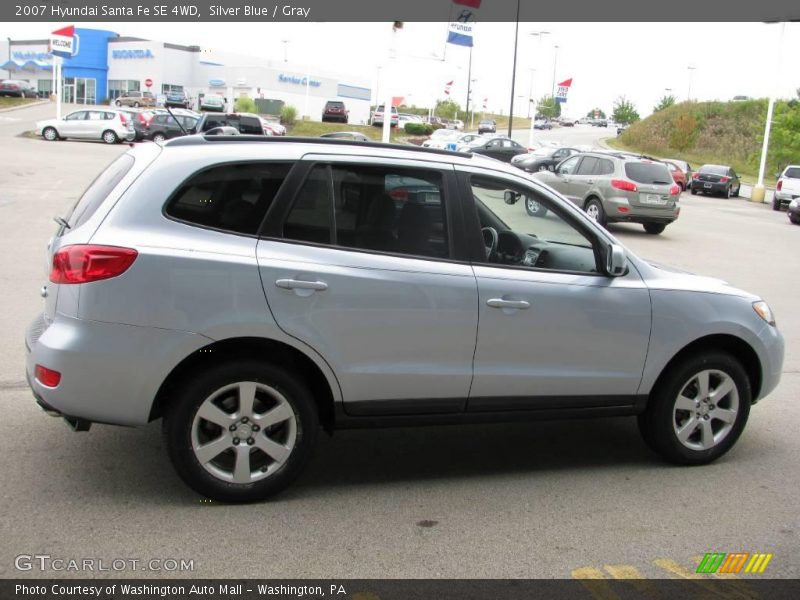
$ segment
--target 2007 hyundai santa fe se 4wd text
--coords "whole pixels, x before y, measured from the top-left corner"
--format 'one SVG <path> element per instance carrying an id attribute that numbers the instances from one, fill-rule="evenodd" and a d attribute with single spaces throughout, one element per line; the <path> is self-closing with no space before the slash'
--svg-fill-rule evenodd
<path id="1" fill-rule="evenodd" d="M 91 184 L 49 243 L 49 282 L 43 290 L 47 308 L 27 330 L 27 376 L 39 405 L 83 431 L 93 422 L 139 426 L 162 417 L 167 451 L 180 477 L 200 494 L 227 502 L 264 499 L 289 485 L 311 457 L 319 429 L 553 417 L 637 415 L 644 441 L 667 460 L 684 464 L 706 464 L 728 451 L 743 431 L 752 404 L 772 392 L 780 379 L 784 343 L 766 302 L 717 280 L 688 274 L 642 261 L 563 197 L 518 170 L 484 157 L 379 144 L 331 140 L 190 136 L 165 143 L 141 145 L 119 157 Z M 525 207 L 531 197 L 548 210 L 543 218 L 529 216 Z"/>

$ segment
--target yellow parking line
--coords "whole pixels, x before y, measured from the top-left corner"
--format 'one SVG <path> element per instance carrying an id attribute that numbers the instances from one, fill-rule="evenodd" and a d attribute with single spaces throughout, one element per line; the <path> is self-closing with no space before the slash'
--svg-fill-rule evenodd
<path id="1" fill-rule="evenodd" d="M 572 570 L 571 574 L 574 579 L 578 579 L 590 594 L 597 600 L 621 600 L 619 596 L 612 590 L 605 575 L 601 570 L 591 567 L 583 567 Z"/>
<path id="2" fill-rule="evenodd" d="M 605 565 L 604 568 L 614 579 L 631 580 L 629 582 L 639 593 L 648 598 L 657 599 L 662 597 L 660 593 L 650 580 L 645 579 L 639 570 L 630 565 Z"/>

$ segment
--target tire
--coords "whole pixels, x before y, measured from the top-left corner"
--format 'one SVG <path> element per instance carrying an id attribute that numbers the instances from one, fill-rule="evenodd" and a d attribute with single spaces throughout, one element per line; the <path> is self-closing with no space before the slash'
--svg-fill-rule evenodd
<path id="1" fill-rule="evenodd" d="M 734 198 L 735 197 L 739 197 L 740 193 L 740 190 L 741 186 L 739 185 L 736 189 L 735 193 L 732 194 Z"/>
<path id="2" fill-rule="evenodd" d="M 153 137 L 153 141 L 157 143 L 162 143 L 166 140 L 165 136 L 161 133 L 156 133 Z"/>
<path id="3" fill-rule="evenodd" d="M 105 143 L 110 144 L 115 144 L 119 142 L 119 138 L 115 132 L 111 130 L 105 130 L 102 135 L 102 139 Z"/>
<path id="4" fill-rule="evenodd" d="M 780 211 L 781 207 L 781 202 L 777 198 L 773 198 L 772 203 L 772 209 L 775 211 Z"/>
<path id="5" fill-rule="evenodd" d="M 50 141 L 58 141 L 59 137 L 58 133 L 56 129 L 52 127 L 46 127 L 42 132 L 42 136 L 45 140 Z"/>
<path id="6" fill-rule="evenodd" d="M 660 223 L 644 223 L 643 226 L 646 232 L 649 234 L 657 235 L 663 232 L 666 228 L 666 224 Z"/>
<path id="7" fill-rule="evenodd" d="M 542 164 L 538 166 L 536 170 L 541 172 L 550 170 L 549 166 L 544 164 Z"/>
<path id="8" fill-rule="evenodd" d="M 122 105 L 121 101 L 116 99 L 115 104 L 117 107 L 121 107 Z"/>
<path id="9" fill-rule="evenodd" d="M 727 186 L 725 191 L 723 195 L 724 195 L 724 197 L 728 199 L 732 197 L 732 191 L 730 186 Z"/>
<path id="10" fill-rule="evenodd" d="M 601 202 L 597 198 L 592 198 L 585 205 L 584 209 L 588 216 L 600 225 L 605 227 L 607 223 L 606 215 Z"/>
<path id="11" fill-rule="evenodd" d="M 134 102 L 133 105 L 134 108 L 139 108 L 140 105 L 138 101 L 136 102 Z"/>
<path id="12" fill-rule="evenodd" d="M 796 225 L 800 225 L 800 218 L 791 215 L 790 214 L 789 219 L 791 223 Z"/>
<path id="13" fill-rule="evenodd" d="M 256 360 L 236 360 L 203 370 L 186 379 L 167 409 L 164 419 L 163 432 L 170 460 L 181 479 L 190 487 L 203 496 L 224 502 L 250 502 L 263 500 L 282 491 L 300 474 L 313 453 L 319 428 L 317 409 L 312 395 L 301 379 L 289 370 Z M 256 426 L 278 409 L 280 416 L 261 430 Z M 249 408 L 243 407 L 239 399 L 242 388 L 238 385 L 243 385 L 244 397 L 254 398 Z M 201 407 L 221 425 L 199 416 Z M 213 444 L 217 445 L 199 456 L 195 448 L 207 448 Z M 246 464 L 239 462 L 242 455 L 247 457 Z M 237 431 L 248 438 L 237 439 Z"/>
<path id="14" fill-rule="evenodd" d="M 525 206 L 527 214 L 531 216 L 537 217 L 541 217 L 545 216 L 547 212 L 547 208 L 535 199 L 528 197 L 525 202 Z"/>
<path id="15" fill-rule="evenodd" d="M 690 193 L 693 195 L 697 195 L 698 192 L 697 191 L 694 187 L 690 186 Z"/>
<path id="16" fill-rule="evenodd" d="M 735 443 L 741 434 L 747 421 L 752 400 L 752 394 L 748 377 L 740 362 L 729 354 L 712 349 L 687 357 L 672 366 L 660 378 L 652 392 L 646 410 L 637 418 L 640 432 L 647 445 L 669 462 L 685 465 L 698 465 L 710 463 L 726 453 Z M 724 385 L 730 385 L 730 390 L 719 398 L 714 398 L 713 393 Z M 704 398 L 700 384 L 704 379 L 707 390 Z M 687 407 L 681 410 L 679 403 Z"/>

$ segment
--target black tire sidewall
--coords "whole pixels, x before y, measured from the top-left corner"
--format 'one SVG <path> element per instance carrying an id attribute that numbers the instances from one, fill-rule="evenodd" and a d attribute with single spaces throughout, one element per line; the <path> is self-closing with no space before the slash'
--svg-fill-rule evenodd
<path id="1" fill-rule="evenodd" d="M 594 203 L 598 208 L 598 216 L 596 222 L 599 225 L 605 227 L 607 224 L 607 219 L 605 211 L 601 202 L 594 198 L 587 202 L 586 207 L 586 211 Z"/>
<path id="2" fill-rule="evenodd" d="M 671 367 L 669 372 L 658 382 L 652 393 L 646 411 L 639 416 L 639 426 L 645 443 L 672 463 L 688 465 L 698 465 L 710 463 L 726 453 L 738 440 L 747 422 L 752 401 L 752 393 L 748 376 L 740 362 L 725 352 L 709 351 L 702 354 L 692 356 Z M 686 447 L 678 440 L 673 427 L 673 413 L 674 403 L 683 386 L 694 374 L 707 369 L 719 370 L 728 374 L 736 384 L 739 395 L 739 412 L 733 428 L 721 442 L 710 449 L 698 451 Z"/>
<path id="3" fill-rule="evenodd" d="M 303 382 L 292 372 L 263 362 L 242 360 L 223 364 L 204 371 L 185 382 L 185 386 L 173 399 L 164 417 L 163 430 L 169 456 L 176 470 L 185 483 L 203 496 L 225 502 L 249 502 L 263 500 L 285 489 L 300 474 L 313 453 L 319 428 L 318 414 L 312 395 Z M 204 400 L 215 391 L 226 385 L 238 381 L 255 381 L 266 384 L 280 392 L 291 405 L 296 417 L 297 431 L 294 449 L 285 464 L 271 476 L 250 484 L 234 484 L 215 478 L 196 460 L 191 442 L 191 429 L 195 414 Z"/>

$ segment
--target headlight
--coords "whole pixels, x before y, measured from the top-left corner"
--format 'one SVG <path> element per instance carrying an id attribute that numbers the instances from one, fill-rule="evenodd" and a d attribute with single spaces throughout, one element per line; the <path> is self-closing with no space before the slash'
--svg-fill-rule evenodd
<path id="1" fill-rule="evenodd" d="M 793 199 L 792 201 L 791 199 L 789 206 L 792 208 L 798 208 L 799 205 L 800 207 L 800 199 Z"/>
<path id="2" fill-rule="evenodd" d="M 770 325 L 775 326 L 776 324 L 773 313 L 766 302 L 762 301 L 757 301 L 752 304 L 754 311 L 765 321 Z"/>

